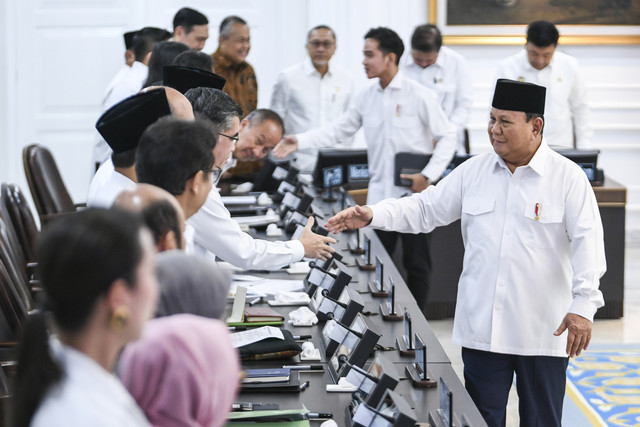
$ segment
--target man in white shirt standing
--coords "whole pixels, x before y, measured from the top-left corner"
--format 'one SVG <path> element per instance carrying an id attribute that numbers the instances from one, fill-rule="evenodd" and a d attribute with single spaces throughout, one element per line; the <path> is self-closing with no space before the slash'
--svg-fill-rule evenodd
<path id="1" fill-rule="evenodd" d="M 169 39 L 171 35 L 167 30 L 151 27 L 146 27 L 141 30 L 125 33 L 124 38 L 127 51 L 125 56 L 127 63 L 123 65 L 106 87 L 102 104 L 102 112 L 106 111 L 117 103 L 139 92 L 148 75 L 148 65 L 151 53 L 156 43 Z M 111 150 L 107 142 L 97 133 L 94 138 L 93 161 L 96 169 L 110 157 Z"/>
<path id="2" fill-rule="evenodd" d="M 336 50 L 336 37 L 334 31 L 326 25 L 320 25 L 313 28 L 308 32 L 306 48 L 309 55 L 303 62 L 285 69 L 278 75 L 271 99 L 271 109 L 278 113 L 283 119 L 287 133 L 296 134 L 327 125 L 341 117 L 348 107 L 353 91 L 353 79 L 351 73 L 344 68 L 330 62 Z M 317 149 L 309 148 L 296 152 L 296 165 L 299 170 L 308 172 L 313 170 L 317 157 Z M 349 143 L 351 138 L 340 142 Z"/>
<path id="3" fill-rule="evenodd" d="M 183 7 L 174 15 L 173 24 L 174 31 L 173 40 L 179 42 L 186 44 L 191 49 L 199 51 L 203 49 L 209 36 L 208 24 L 208 20 L 206 16 L 198 11 L 187 7 Z"/>
<path id="4" fill-rule="evenodd" d="M 547 138 L 554 146 L 586 149 L 591 148 L 593 131 L 590 124 L 590 112 L 588 107 L 586 86 L 580 71 L 578 62 L 572 57 L 557 50 L 559 33 L 555 25 L 547 21 L 534 21 L 528 27 L 526 48 L 518 53 L 505 59 L 499 64 L 496 78 L 504 78 L 537 84 L 547 88 L 545 134 Z"/>
<path id="5" fill-rule="evenodd" d="M 395 155 L 399 152 L 409 152 L 419 154 L 431 154 L 431 159 L 421 172 L 400 176 L 412 182 L 411 191 L 420 192 L 440 178 L 455 153 L 455 131 L 438 103 L 437 95 L 431 90 L 404 76 L 397 66 L 405 48 L 399 36 L 391 29 L 381 27 L 370 30 L 365 36 L 363 63 L 368 79 L 378 79 L 359 92 L 345 114 L 335 123 L 297 135 L 286 135 L 273 152 L 276 156 L 283 157 L 298 149 L 333 145 L 347 137 L 351 137 L 363 126 L 368 156 L 370 180 L 368 190 L 367 203 L 375 203 L 389 197 L 397 198 L 407 194 L 410 189 L 394 184 Z M 393 253 L 399 236 L 403 245 L 403 263 L 407 273 L 407 283 L 420 308 L 425 308 L 430 268 L 429 251 L 429 236 L 425 234 L 410 234 L 380 231 L 378 234 L 388 253 Z"/>
<path id="6" fill-rule="evenodd" d="M 334 232 L 366 226 L 408 232 L 426 232 L 460 219 L 465 248 L 463 270 L 459 280 L 453 336 L 453 343 L 462 346 L 465 386 L 489 426 L 505 426 L 508 394 L 516 374 L 521 426 L 561 426 L 568 357 L 578 356 L 589 344 L 595 311 L 604 304 L 598 281 L 606 269 L 602 224 L 595 196 L 587 177 L 579 166 L 551 149 L 542 134 L 544 122 L 545 87 L 501 78 L 496 85 L 488 128 L 489 136 L 494 152 L 477 155 L 457 167 L 442 181 L 420 193 L 400 200 L 389 199 L 371 206 L 349 208 L 328 221 L 327 227 Z"/>
<path id="7" fill-rule="evenodd" d="M 455 126 L 458 140 L 457 153 L 469 153 L 468 144 L 465 131 L 471 110 L 473 89 L 470 69 L 468 64 L 462 55 L 447 47 L 442 46 L 442 36 L 438 28 L 430 23 L 416 27 L 411 39 L 411 55 L 407 55 L 400 68 L 406 76 L 433 90 L 437 93 L 440 104 L 451 123 Z"/>

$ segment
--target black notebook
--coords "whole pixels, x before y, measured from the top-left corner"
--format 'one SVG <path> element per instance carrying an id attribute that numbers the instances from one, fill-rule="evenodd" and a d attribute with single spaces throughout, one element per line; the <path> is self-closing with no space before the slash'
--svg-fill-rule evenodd
<path id="1" fill-rule="evenodd" d="M 399 186 L 411 187 L 411 180 L 400 179 L 400 174 L 411 174 L 420 173 L 428 163 L 431 157 L 431 154 L 423 154 L 403 152 L 396 154 L 394 166 L 394 185 Z"/>
<path id="2" fill-rule="evenodd" d="M 260 382 L 252 383 L 241 383 L 241 392 L 245 393 L 250 392 L 268 393 L 271 392 L 275 393 L 280 392 L 300 392 L 300 386 L 299 371 L 291 371 L 288 381 L 271 383 Z"/>

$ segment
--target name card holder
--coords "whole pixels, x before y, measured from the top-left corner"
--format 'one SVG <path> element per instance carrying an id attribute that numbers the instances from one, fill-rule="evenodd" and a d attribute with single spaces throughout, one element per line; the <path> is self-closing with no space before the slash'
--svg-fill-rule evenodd
<path id="1" fill-rule="evenodd" d="M 436 387 L 437 383 L 430 374 L 427 363 L 427 348 L 420 336 L 416 333 L 414 336 L 415 348 L 415 361 L 409 365 L 406 366 L 406 371 L 414 387 L 421 388 L 427 388 Z"/>
<path id="2" fill-rule="evenodd" d="M 356 258 L 356 263 L 361 271 L 374 271 L 376 267 L 375 265 L 371 263 L 371 240 L 365 236 L 364 241 L 364 254 L 361 256 Z"/>
<path id="3" fill-rule="evenodd" d="M 372 296 L 385 298 L 389 296 L 389 292 L 387 287 L 384 282 L 384 266 L 382 262 L 378 256 L 375 257 L 376 262 L 375 267 L 375 276 L 374 280 L 368 282 L 368 286 Z"/>
<path id="4" fill-rule="evenodd" d="M 389 277 L 390 291 L 388 295 L 388 300 L 380 304 L 380 310 L 383 320 L 388 321 L 400 321 L 404 319 L 403 313 L 399 312 L 395 304 L 395 286 L 391 277 Z"/>
<path id="5" fill-rule="evenodd" d="M 396 339 L 396 346 L 401 356 L 408 357 L 414 357 L 415 353 L 415 341 L 414 343 L 412 320 L 410 315 L 406 307 L 404 309 L 404 325 L 405 333 L 400 337 Z"/>

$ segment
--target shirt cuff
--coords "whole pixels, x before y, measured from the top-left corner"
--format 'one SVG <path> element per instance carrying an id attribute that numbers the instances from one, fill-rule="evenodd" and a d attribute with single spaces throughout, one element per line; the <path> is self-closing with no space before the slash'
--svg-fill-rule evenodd
<path id="1" fill-rule="evenodd" d="M 384 227 L 386 215 L 385 214 L 377 205 L 367 205 L 365 206 L 369 208 L 373 211 L 373 216 L 371 221 L 369 225 L 370 226 L 374 228 L 382 228 Z"/>
<path id="2" fill-rule="evenodd" d="M 571 313 L 576 314 L 585 318 L 592 322 L 593 322 L 594 316 L 599 306 L 593 302 L 583 298 L 575 298 L 572 303 L 568 312 Z"/>
<path id="3" fill-rule="evenodd" d="M 301 134 L 296 134 L 295 136 L 298 142 L 298 150 L 306 149 L 311 148 L 310 139 L 306 136 L 306 132 Z"/>
<path id="4" fill-rule="evenodd" d="M 288 242 L 288 245 L 292 251 L 293 257 L 292 263 L 293 262 L 297 262 L 303 259 L 304 255 L 304 247 L 300 240 L 292 240 Z"/>

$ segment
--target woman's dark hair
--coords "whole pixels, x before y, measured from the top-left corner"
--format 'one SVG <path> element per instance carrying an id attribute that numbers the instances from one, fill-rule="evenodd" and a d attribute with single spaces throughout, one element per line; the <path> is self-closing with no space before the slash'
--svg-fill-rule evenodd
<path id="1" fill-rule="evenodd" d="M 167 65 L 171 65 L 176 56 L 185 51 L 189 50 L 189 47 L 184 43 L 169 41 L 157 43 L 154 47 L 149 61 L 148 72 L 148 76 L 142 88 L 146 88 L 160 82 L 163 80 L 163 67 Z"/>
<path id="2" fill-rule="evenodd" d="M 46 319 L 47 312 L 51 313 L 56 325 L 61 331 L 73 333 L 82 329 L 86 324 L 99 298 L 106 294 L 115 280 L 124 279 L 130 287 L 135 286 L 137 267 L 143 255 L 140 239 L 141 220 L 132 213 L 116 210 L 87 209 L 61 219 L 48 226 L 39 239 L 37 251 L 38 269 L 43 290 L 42 308 L 30 317 L 23 331 L 18 357 L 18 370 L 14 389 L 12 426 L 28 426 L 47 392 L 62 378 L 63 373 L 60 366 L 53 360 L 49 346 Z"/>

